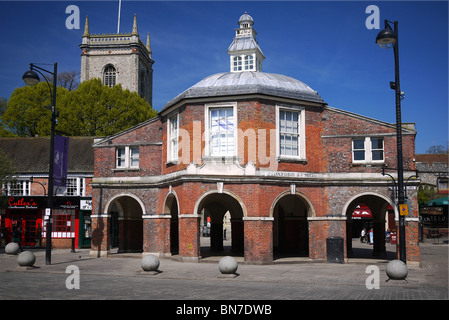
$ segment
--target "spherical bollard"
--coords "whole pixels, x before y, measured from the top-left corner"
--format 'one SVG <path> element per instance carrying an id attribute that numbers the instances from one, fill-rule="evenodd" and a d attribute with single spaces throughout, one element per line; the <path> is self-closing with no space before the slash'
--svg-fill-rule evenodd
<path id="1" fill-rule="evenodd" d="M 17 255 L 19 253 L 20 249 L 18 243 L 12 242 L 10 243 L 8 243 L 5 248 L 5 253 L 11 255 Z"/>
<path id="2" fill-rule="evenodd" d="M 224 274 L 235 274 L 237 270 L 238 266 L 237 262 L 233 257 L 229 256 L 226 256 L 222 258 L 221 259 L 219 262 L 218 268 L 221 273 Z"/>
<path id="3" fill-rule="evenodd" d="M 399 260 L 391 260 L 387 265 L 386 269 L 386 273 L 389 278 L 389 279 L 400 280 L 405 280 L 408 274 L 408 270 L 407 266 L 403 261 Z"/>
<path id="4" fill-rule="evenodd" d="M 34 264 L 36 260 L 36 258 L 33 252 L 29 251 L 24 251 L 19 254 L 17 261 L 19 265 L 19 266 L 26 267 L 32 267 Z"/>
<path id="5" fill-rule="evenodd" d="M 158 258 L 155 256 L 150 254 L 144 256 L 141 261 L 141 266 L 144 271 L 151 271 L 156 272 L 159 267 L 160 263 Z"/>

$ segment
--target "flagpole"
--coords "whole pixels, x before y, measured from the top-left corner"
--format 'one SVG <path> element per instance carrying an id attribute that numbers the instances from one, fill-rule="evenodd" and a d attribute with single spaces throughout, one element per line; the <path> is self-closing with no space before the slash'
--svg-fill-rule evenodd
<path id="1" fill-rule="evenodd" d="M 121 5 L 121 0 L 119 0 L 119 4 L 118 19 L 117 34 L 119 34 L 120 22 Z"/>

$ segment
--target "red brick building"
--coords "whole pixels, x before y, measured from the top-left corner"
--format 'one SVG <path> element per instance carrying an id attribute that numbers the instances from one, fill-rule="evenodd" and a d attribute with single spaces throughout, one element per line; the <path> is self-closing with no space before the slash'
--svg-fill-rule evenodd
<path id="1" fill-rule="evenodd" d="M 247 263 L 270 263 L 281 255 L 305 256 L 315 260 L 326 260 L 326 239 L 337 236 L 344 239 L 344 257 L 350 256 L 352 245 L 352 213 L 359 204 L 367 205 L 371 211 L 374 234 L 373 255 L 385 254 L 385 222 L 388 206 L 396 208 L 395 189 L 391 178 L 382 175 L 382 167 L 396 168 L 396 136 L 395 125 L 330 107 L 323 100 L 318 93 L 301 81 L 282 75 L 262 72 L 263 54 L 257 42 L 252 19 L 247 13 L 241 16 L 234 40 L 228 49 L 230 57 L 230 71 L 209 76 L 183 92 L 166 104 L 157 117 L 121 133 L 97 141 L 94 145 L 95 162 L 93 183 L 92 234 L 92 255 L 104 256 L 116 245 L 122 251 L 134 251 L 165 256 L 176 255 L 187 261 L 198 261 L 205 253 L 202 248 L 209 247 L 213 251 L 223 251 L 223 217 L 230 214 L 230 225 L 225 226 L 233 255 L 241 255 Z M 418 232 L 417 180 L 407 180 L 409 173 L 405 170 L 409 211 L 406 221 L 407 261 L 419 262 Z M 416 130 L 410 125 L 403 127 L 404 169 L 414 170 L 414 142 Z M 203 228 L 210 226 L 210 247 L 201 236 Z M 394 209 L 397 222 L 398 210 Z"/>

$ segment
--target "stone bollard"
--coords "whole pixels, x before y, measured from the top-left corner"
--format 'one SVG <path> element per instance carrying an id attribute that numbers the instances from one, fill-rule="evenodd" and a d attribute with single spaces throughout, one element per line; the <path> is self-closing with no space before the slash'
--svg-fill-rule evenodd
<path id="1" fill-rule="evenodd" d="M 19 254 L 17 261 L 20 267 L 33 267 L 34 264 L 36 260 L 36 258 L 33 252 L 29 251 L 24 251 Z"/>
<path id="2" fill-rule="evenodd" d="M 408 270 L 407 266 L 403 261 L 399 260 L 391 260 L 387 265 L 386 269 L 386 273 L 389 279 L 387 281 L 391 279 L 396 280 L 405 280 L 408 274 Z"/>
<path id="3" fill-rule="evenodd" d="M 9 255 L 17 255 L 19 253 L 20 249 L 18 243 L 12 242 L 10 243 L 8 243 L 5 248 L 5 253 Z"/>
<path id="4" fill-rule="evenodd" d="M 239 275 L 236 273 L 238 266 L 237 262 L 233 257 L 229 256 L 224 256 L 226 257 L 221 258 L 219 262 L 218 268 L 221 273 L 222 274 L 218 277 L 235 277 Z"/>
<path id="5" fill-rule="evenodd" d="M 143 257 L 141 261 L 141 266 L 143 270 L 144 271 L 154 275 L 159 273 L 162 272 L 158 270 L 160 263 L 159 259 L 155 255 L 149 254 L 144 256 Z"/>

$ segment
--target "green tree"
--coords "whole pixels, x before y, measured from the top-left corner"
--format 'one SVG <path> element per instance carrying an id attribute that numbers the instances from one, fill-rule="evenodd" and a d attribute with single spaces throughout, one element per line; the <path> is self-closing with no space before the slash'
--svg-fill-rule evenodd
<path id="1" fill-rule="evenodd" d="M 7 106 L 7 99 L 3 97 L 0 97 L 0 137 L 9 137 L 14 136 L 14 134 L 5 128 L 5 127 L 2 121 L 1 120 L 2 115 L 5 113 Z"/>
<path id="2" fill-rule="evenodd" d="M 25 86 L 14 90 L 8 102 L 6 110 L 2 116 L 2 121 L 7 128 L 14 134 L 18 136 L 28 136 L 32 137 L 38 135 L 44 136 L 50 134 L 51 118 L 51 111 L 47 106 L 51 106 L 51 93 L 49 85 L 45 82 L 41 82 L 34 86 Z M 61 101 L 68 91 L 62 87 L 58 87 L 57 92 L 57 101 Z"/>
<path id="3" fill-rule="evenodd" d="M 124 130 L 156 116 L 157 112 L 141 97 L 137 93 L 122 89 L 121 85 L 117 85 L 111 88 L 102 84 L 100 79 L 93 79 L 81 83 L 76 90 L 69 91 L 62 87 L 57 87 L 57 102 L 56 108 L 59 115 L 56 129 L 72 136 L 96 136 L 111 135 Z M 51 97 L 49 87 L 46 82 L 42 82 L 32 87 L 26 86 L 15 90 L 9 99 L 6 110 L 2 116 L 2 120 L 6 127 L 14 134 L 18 136 L 45 136 L 50 134 L 51 128 L 51 109 L 44 107 L 50 105 Z"/>
<path id="4" fill-rule="evenodd" d="M 100 79 L 91 79 L 80 84 L 76 90 L 69 92 L 62 106 L 61 105 L 58 129 L 71 135 L 78 136 L 98 136 L 111 135 L 124 130 L 156 116 L 157 112 L 153 110 L 149 104 L 142 98 L 137 93 L 122 89 L 121 85 L 117 85 L 111 88 L 102 84 Z"/>

